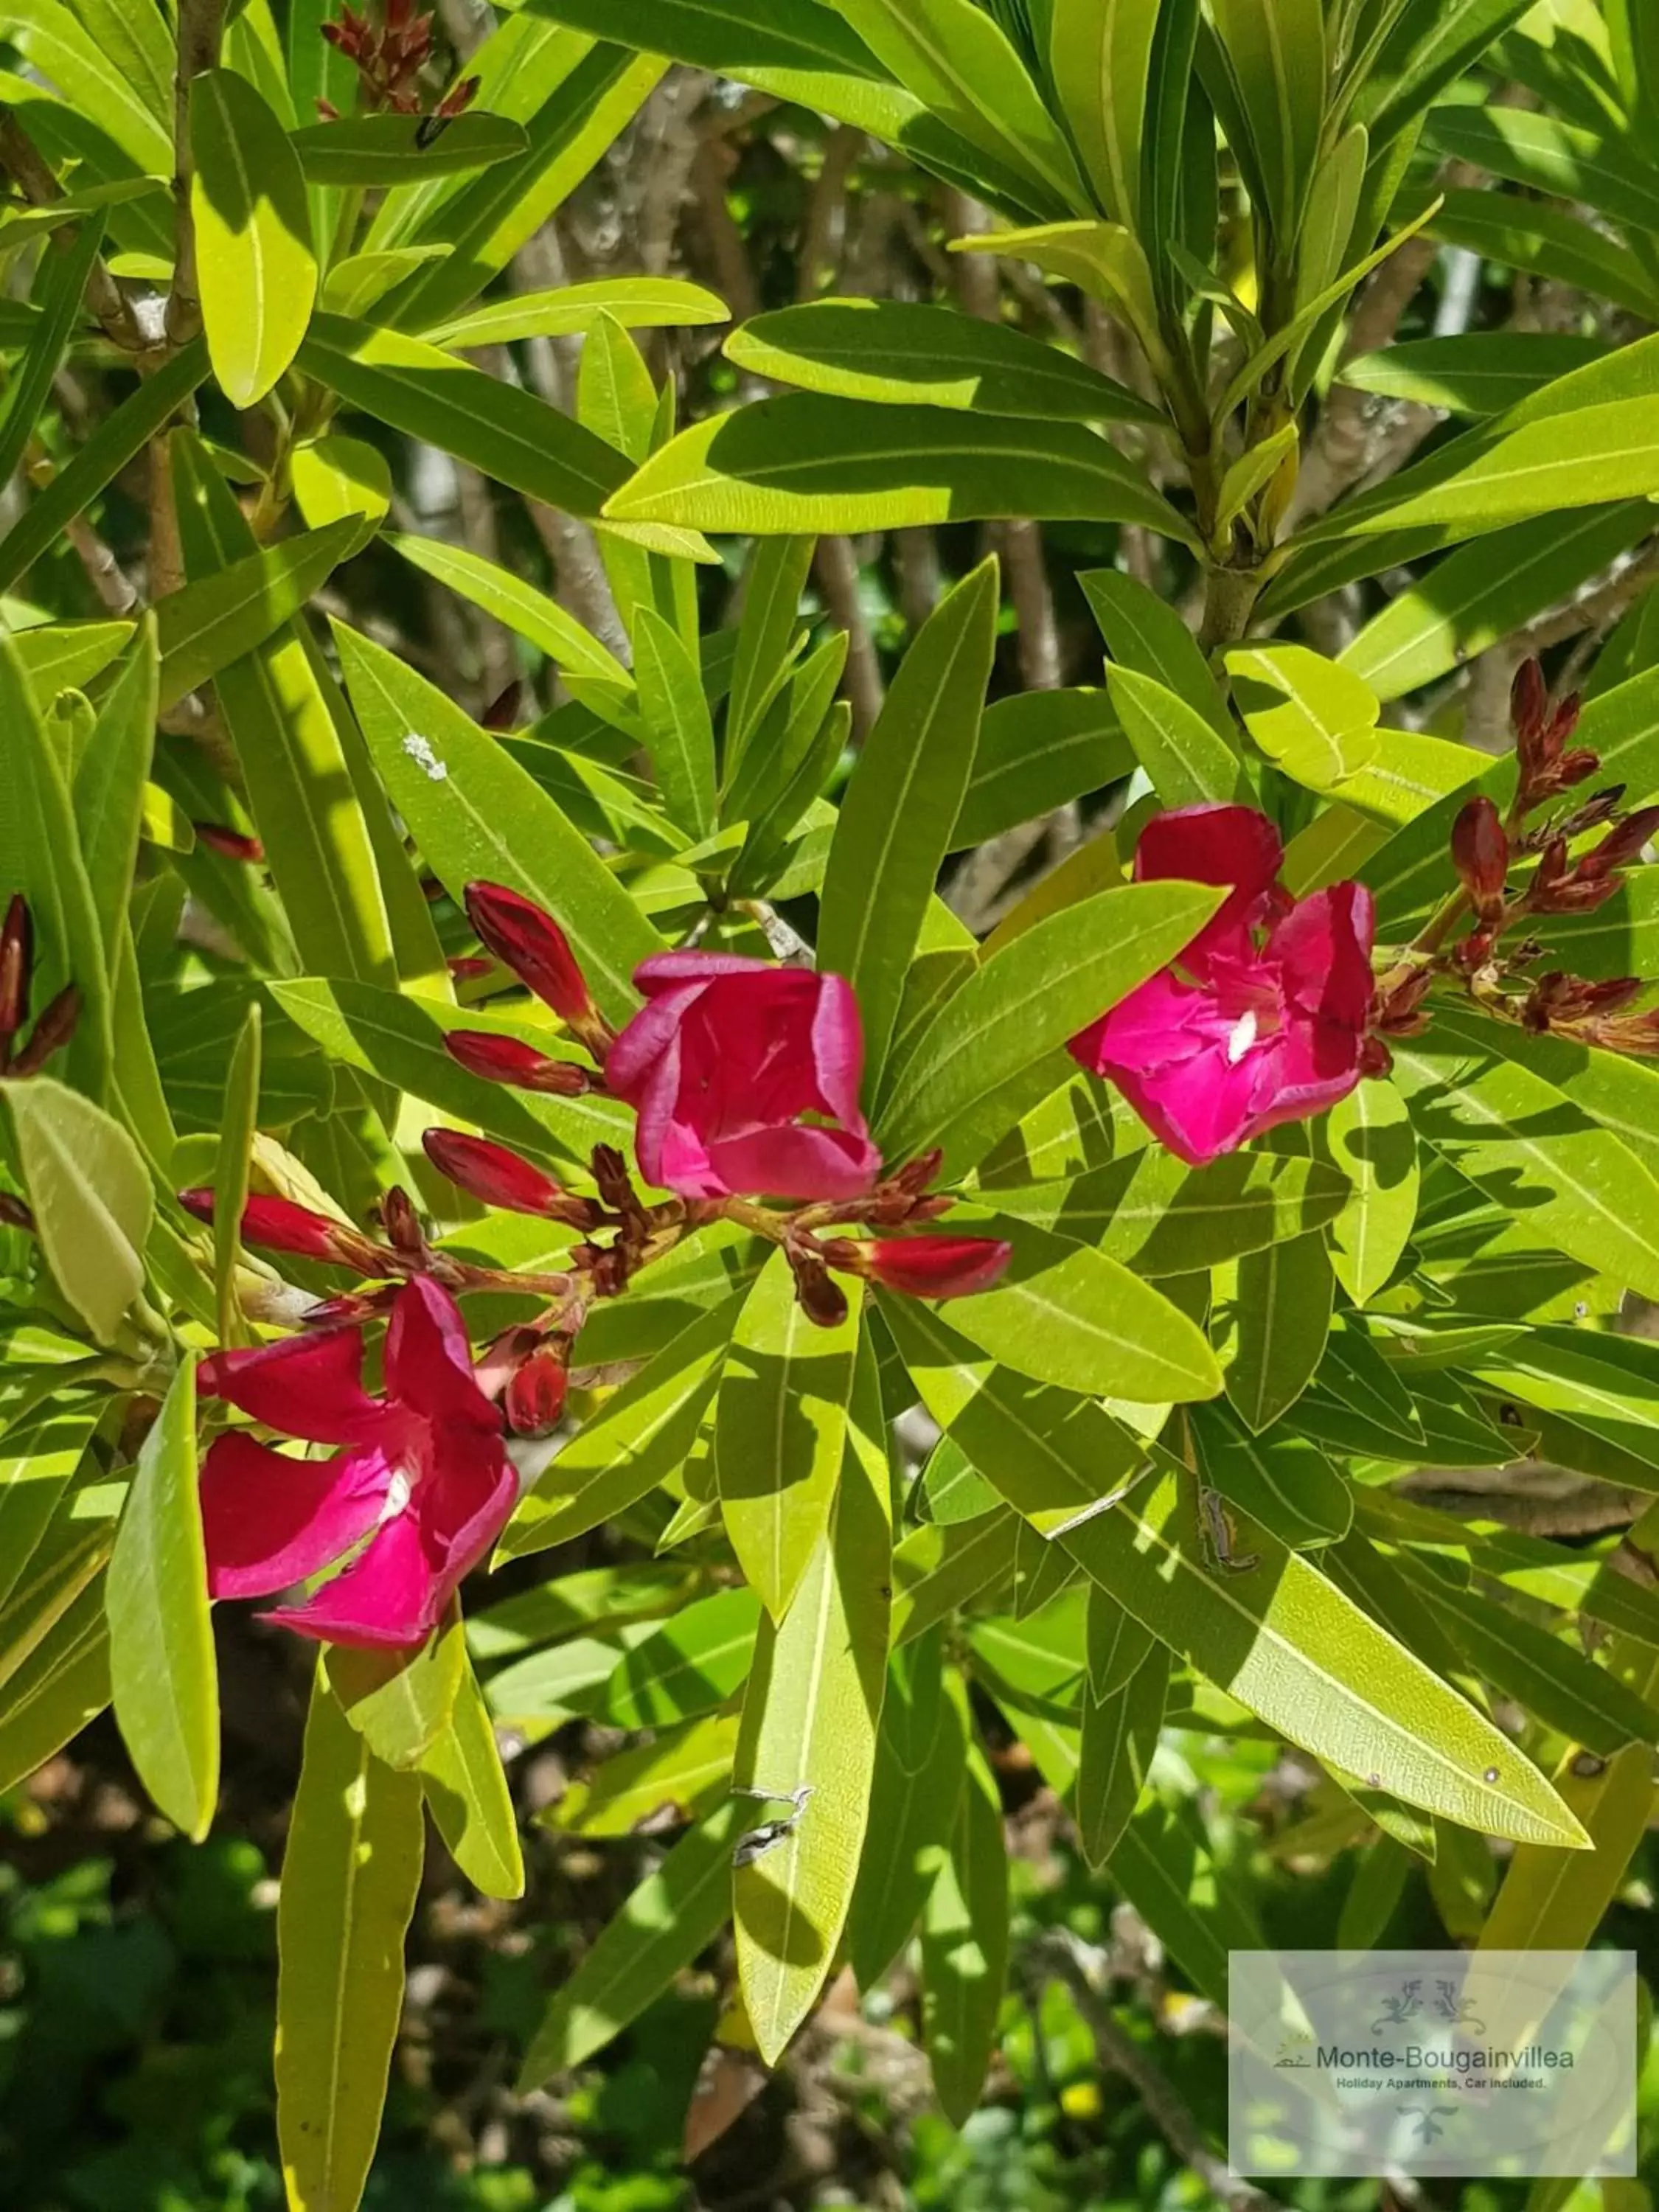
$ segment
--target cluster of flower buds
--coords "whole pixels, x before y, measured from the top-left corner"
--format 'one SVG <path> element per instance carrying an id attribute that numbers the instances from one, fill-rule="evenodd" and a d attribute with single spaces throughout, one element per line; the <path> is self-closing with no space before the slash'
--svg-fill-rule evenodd
<path id="1" fill-rule="evenodd" d="M 1568 741 L 1576 731 L 1582 703 L 1576 692 L 1558 703 L 1552 702 L 1541 665 L 1531 658 L 1518 669 L 1511 691 L 1511 720 L 1516 738 L 1519 780 L 1516 813 L 1524 817 L 1565 790 L 1594 775 L 1600 765 L 1598 757 L 1589 749 L 1568 749 Z"/>
<path id="2" fill-rule="evenodd" d="M 1592 911 L 1613 897 L 1620 887 L 1620 871 L 1637 860 L 1659 828 L 1659 805 L 1640 809 L 1617 822 L 1593 850 L 1574 860 L 1570 854 L 1570 841 L 1587 825 L 1573 820 L 1559 825 L 1543 848 L 1526 902 L 1526 911 L 1537 915 L 1558 915 Z"/>
<path id="3" fill-rule="evenodd" d="M 432 53 L 434 18 L 430 13 L 413 14 L 410 0 L 386 0 L 382 21 L 377 25 L 347 4 L 337 19 L 321 25 L 322 36 L 356 67 L 361 82 L 361 103 L 364 111 L 415 115 L 422 112 L 419 77 Z M 476 96 L 480 81 L 475 76 L 461 80 L 447 93 L 428 121 L 441 125 L 464 111 Z M 318 108 L 324 120 L 338 120 L 338 111 L 328 101 L 319 99 Z"/>
<path id="4" fill-rule="evenodd" d="M 18 1079 L 36 1073 L 72 1037 L 81 1011 L 81 994 L 73 983 L 64 987 L 39 1014 L 26 1040 L 20 1042 L 29 1018 L 33 962 L 33 921 L 26 899 L 19 893 L 11 897 L 0 933 L 0 1073 Z"/>

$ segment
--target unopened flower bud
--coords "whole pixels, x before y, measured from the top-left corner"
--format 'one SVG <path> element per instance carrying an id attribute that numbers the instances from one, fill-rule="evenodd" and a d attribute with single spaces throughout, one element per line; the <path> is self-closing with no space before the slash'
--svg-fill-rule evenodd
<path id="1" fill-rule="evenodd" d="M 1480 921 L 1486 925 L 1495 921 L 1503 915 L 1510 844 L 1497 808 L 1490 799 L 1482 795 L 1468 802 L 1458 814 L 1452 831 L 1451 851 L 1455 866 Z"/>
<path id="2" fill-rule="evenodd" d="M 507 1385 L 503 1403 L 507 1425 L 515 1435 L 528 1436 L 544 1435 L 555 1429 L 562 1417 L 568 1389 L 568 1340 L 558 1339 L 540 1346 L 518 1366 Z"/>
<path id="3" fill-rule="evenodd" d="M 486 1205 L 522 1213 L 553 1218 L 568 1218 L 569 1200 L 560 1185 L 531 1162 L 503 1145 L 450 1128 L 434 1126 L 424 1132 L 422 1142 L 427 1156 L 441 1174 Z"/>
<path id="4" fill-rule="evenodd" d="M 898 1188 L 911 1195 L 917 1195 L 923 1192 L 939 1173 L 943 1159 L 943 1148 L 935 1147 L 914 1159 L 900 1169 L 893 1180 Z"/>
<path id="5" fill-rule="evenodd" d="M 252 1193 L 246 1200 L 239 1233 L 245 1243 L 330 1263 L 353 1265 L 368 1273 L 379 1255 L 372 1243 L 347 1224 L 276 1195 Z M 179 1192 L 179 1203 L 196 1218 L 210 1224 L 215 1218 L 217 1194 L 210 1188 L 201 1187 Z"/>
<path id="6" fill-rule="evenodd" d="M 884 1286 L 918 1297 L 935 1300 L 976 1294 L 990 1289 L 1001 1277 L 1012 1256 L 1012 1246 L 1006 1241 L 988 1238 L 920 1236 L 910 1238 L 872 1241 L 866 1248 L 865 1273 Z"/>
<path id="7" fill-rule="evenodd" d="M 15 894 L 9 901 L 3 926 L 0 926 L 0 1069 L 9 1062 L 10 1043 L 27 1018 L 33 947 L 32 920 L 27 904 L 21 894 Z"/>
<path id="8" fill-rule="evenodd" d="M 577 1027 L 589 1023 L 594 1011 L 586 982 L 562 929 L 538 905 L 505 886 L 475 882 L 465 890 L 465 908 L 473 928 L 486 947 L 560 1017 Z"/>
<path id="9" fill-rule="evenodd" d="M 797 1298 L 807 1318 L 818 1327 L 836 1328 L 845 1322 L 849 1309 L 846 1296 L 830 1274 L 824 1261 L 829 1247 L 820 1248 L 808 1243 L 785 1246 L 787 1255 L 795 1279 Z"/>
<path id="10" fill-rule="evenodd" d="M 226 825 L 194 821 L 191 825 L 198 842 L 228 859 L 250 864 L 258 864 L 264 860 L 264 849 L 260 840 L 254 835 L 240 832 Z"/>
<path id="11" fill-rule="evenodd" d="M 394 1249 L 405 1259 L 419 1261 L 424 1258 L 428 1249 L 418 1216 L 408 1192 L 400 1186 L 392 1188 L 381 1203 L 381 1218 Z"/>
<path id="12" fill-rule="evenodd" d="M 439 116 L 446 119 L 453 118 L 468 108 L 476 98 L 481 87 L 481 77 L 474 75 L 458 81 L 443 97 L 436 112 Z"/>
<path id="13" fill-rule="evenodd" d="M 1394 1054 L 1387 1043 L 1381 1036 L 1368 1035 L 1361 1040 L 1359 1057 L 1359 1072 L 1362 1079 L 1374 1079 L 1388 1077 L 1394 1065 Z"/>
<path id="14" fill-rule="evenodd" d="M 1549 690 L 1541 663 L 1534 657 L 1523 661 L 1515 673 L 1510 696 L 1511 723 L 1519 744 L 1536 744 L 1542 737 L 1549 715 Z"/>
<path id="15" fill-rule="evenodd" d="M 37 1018 L 27 1042 L 14 1060 L 11 1072 L 20 1078 L 37 1073 L 54 1054 L 70 1042 L 77 1025 L 82 1010 L 82 995 L 77 987 L 70 983 L 58 993 Z"/>
<path id="16" fill-rule="evenodd" d="M 1403 1036 L 1419 1033 L 1427 1024 L 1420 1008 L 1433 982 L 1433 969 L 1424 966 L 1408 975 L 1385 997 L 1378 999 L 1373 1006 L 1371 1018 L 1374 1028 L 1386 1034 Z"/>
<path id="17" fill-rule="evenodd" d="M 1638 810 L 1614 827 L 1595 851 L 1583 858 L 1574 873 L 1578 882 L 1594 882 L 1605 878 L 1613 871 L 1636 860 L 1659 826 L 1659 805 Z"/>
<path id="18" fill-rule="evenodd" d="M 493 732 L 512 731 L 517 723 L 523 696 L 523 684 L 516 678 L 504 688 L 485 708 L 480 719 L 480 727 Z"/>
<path id="19" fill-rule="evenodd" d="M 592 1073 L 573 1062 L 553 1058 L 520 1039 L 492 1032 L 458 1030 L 447 1033 L 444 1041 L 447 1053 L 468 1072 L 490 1081 L 541 1094 L 569 1097 L 580 1096 L 595 1086 Z"/>

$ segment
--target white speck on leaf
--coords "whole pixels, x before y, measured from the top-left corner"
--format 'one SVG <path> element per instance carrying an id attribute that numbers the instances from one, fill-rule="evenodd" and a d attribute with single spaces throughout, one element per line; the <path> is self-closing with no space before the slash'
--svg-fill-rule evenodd
<path id="1" fill-rule="evenodd" d="M 448 775 L 447 767 L 437 756 L 428 739 L 418 732 L 410 732 L 402 739 L 402 749 L 420 768 L 428 779 L 435 782 L 446 781 Z"/>

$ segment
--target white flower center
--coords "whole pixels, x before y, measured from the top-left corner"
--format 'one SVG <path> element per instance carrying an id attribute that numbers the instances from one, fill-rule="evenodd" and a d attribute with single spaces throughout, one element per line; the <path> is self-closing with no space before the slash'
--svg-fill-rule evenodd
<path id="1" fill-rule="evenodd" d="M 1227 1045 L 1227 1059 L 1230 1066 L 1237 1066 L 1256 1042 L 1258 1032 L 1257 1018 L 1255 1011 L 1247 1009 L 1234 1025 L 1229 1036 Z"/>
<path id="2" fill-rule="evenodd" d="M 379 1525 L 383 1525 L 404 1513 L 410 1505 L 412 1490 L 409 1477 L 401 1468 L 392 1473 L 380 1512 Z"/>

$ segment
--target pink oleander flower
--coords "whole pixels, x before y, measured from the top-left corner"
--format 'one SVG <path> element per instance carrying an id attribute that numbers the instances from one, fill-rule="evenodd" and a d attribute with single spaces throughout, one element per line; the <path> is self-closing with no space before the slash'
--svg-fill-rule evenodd
<path id="1" fill-rule="evenodd" d="M 637 1109 L 636 1155 L 647 1181 L 691 1199 L 750 1194 L 817 1201 L 861 1196 L 872 1188 L 881 1164 L 858 1103 L 864 1045 L 856 998 L 843 978 L 736 957 L 686 951 L 653 956 L 636 969 L 635 981 L 649 1002 L 609 1048 L 605 1066 L 608 1087 Z"/>
<path id="2" fill-rule="evenodd" d="M 211 1595 L 229 1599 L 272 1595 L 347 1559 L 349 1563 L 302 1603 L 276 1607 L 265 1617 L 318 1640 L 362 1647 L 407 1648 L 422 1643 L 438 1625 L 459 1582 L 488 1550 L 515 1502 L 518 1480 L 504 1450 L 501 1415 L 477 1384 L 465 1327 L 453 1299 L 430 1279 L 414 1279 L 397 1293 L 385 1342 L 386 1395 L 370 1397 L 362 1388 L 362 1331 L 352 1326 L 319 1331 L 256 1349 L 219 1352 L 202 1364 L 199 1388 L 290 1437 L 342 1448 L 330 1459 L 295 1459 L 239 1431 L 220 1436 L 210 1448 L 201 1480 L 201 1496 Z"/>
<path id="3" fill-rule="evenodd" d="M 1191 1166 L 1203 1165 L 1273 1127 L 1327 1110 L 1354 1090 L 1367 1063 L 1365 1032 L 1372 994 L 1373 900 L 1364 885 L 1345 881 L 1294 902 L 1276 881 L 1283 850 L 1274 826 L 1252 808 L 1201 805 L 1159 814 L 1147 824 L 1135 854 L 1135 880 L 1178 879 L 1232 886 L 1230 896 L 1173 964 L 1144 983 L 1070 1042 L 1079 1064 L 1114 1082 L 1159 1141 Z"/>

